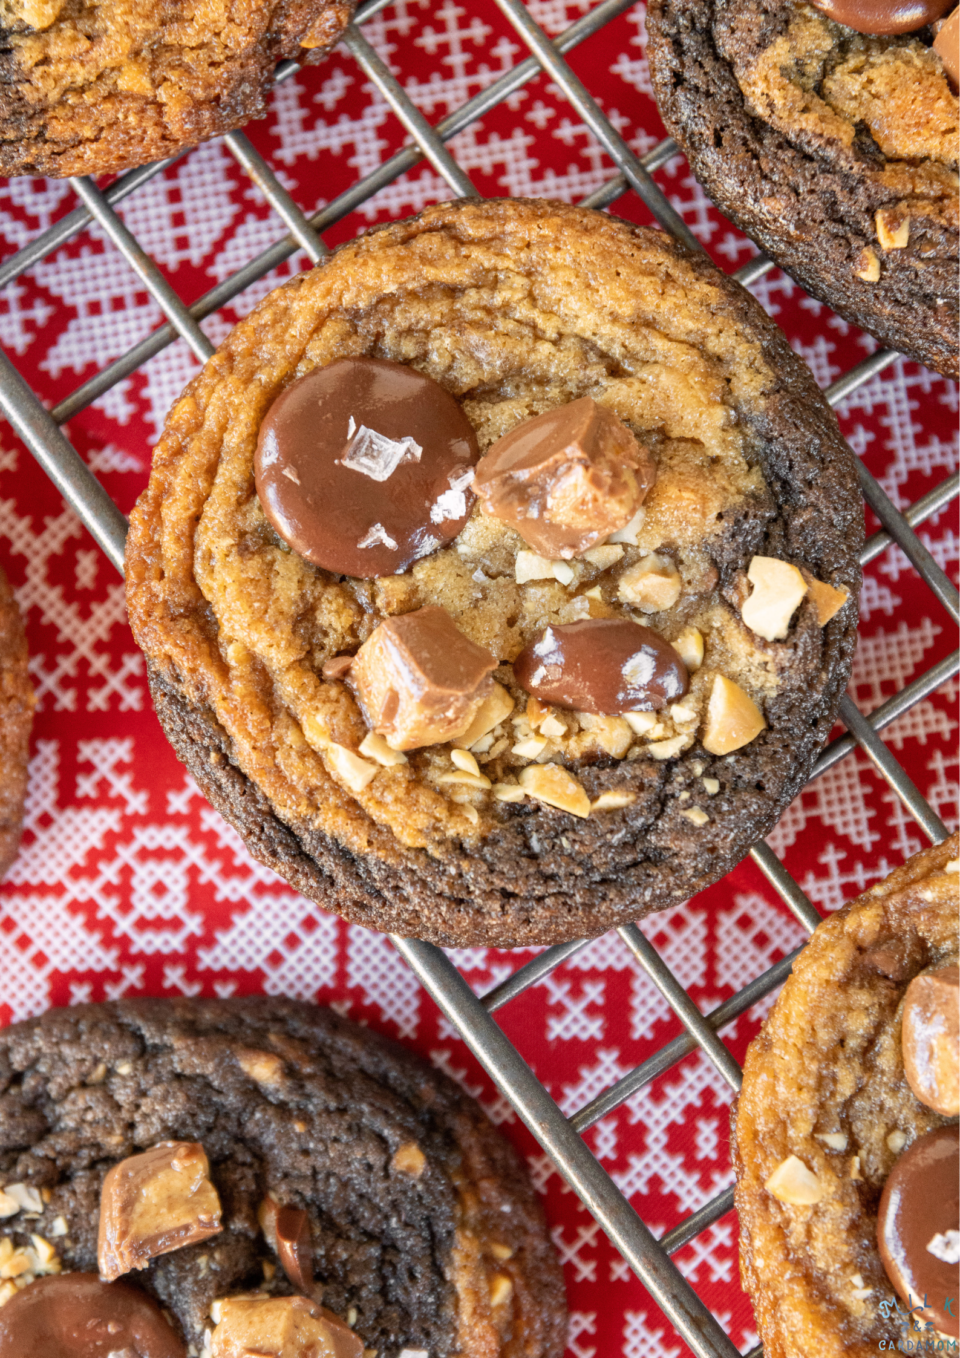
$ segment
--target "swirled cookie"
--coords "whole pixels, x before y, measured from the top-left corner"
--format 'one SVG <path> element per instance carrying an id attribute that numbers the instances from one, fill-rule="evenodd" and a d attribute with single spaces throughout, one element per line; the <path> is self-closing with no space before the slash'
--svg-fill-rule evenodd
<path id="1" fill-rule="evenodd" d="M 27 668 L 27 645 L 18 607 L 4 572 L 0 569 L 0 878 L 4 874 L 16 855 L 20 840 L 27 779 L 27 768 L 34 699 Z"/>
<path id="2" fill-rule="evenodd" d="M 855 635 L 862 515 L 853 458 L 809 373 L 750 295 L 663 235 L 565 204 L 512 200 L 441 205 L 347 245 L 325 264 L 272 293 L 231 335 L 172 410 L 132 523 L 126 558 L 128 605 L 135 636 L 146 653 L 155 705 L 171 742 L 213 804 L 239 829 L 251 850 L 306 894 L 359 923 L 452 944 L 529 945 L 596 933 L 689 896 L 725 873 L 772 824 L 807 776 L 846 683 Z M 451 420 L 438 447 L 431 390 Z"/>
<path id="3" fill-rule="evenodd" d="M 958 836 L 919 854 L 819 926 L 799 958 L 759 1037 L 748 1048 L 734 1128 L 735 1200 L 740 1220 L 742 1277 L 754 1306 L 765 1355 L 777 1358 L 868 1358 L 906 1338 L 926 1353 L 921 1296 L 907 1298 L 901 1270 L 892 1267 L 888 1278 L 878 1245 L 878 1212 L 887 1213 L 882 1191 L 895 1166 L 911 1175 L 904 1208 L 919 1215 L 943 1209 L 953 1213 L 953 1277 L 956 1284 L 957 1149 L 956 1144 L 957 1054 Z M 931 1135 L 949 1138 L 952 1126 L 954 1139 L 939 1170 L 938 1203 L 925 1204 L 911 1160 Z M 941 1288 L 933 1281 L 921 1288 L 930 1307 L 930 1331 L 952 1326 L 953 1339 L 940 1337 L 940 1352 L 956 1352 L 958 1286 Z M 926 1034 L 921 1021 L 904 1041 L 905 1014 L 917 1006 L 919 977 L 928 990 L 932 979 L 944 991 L 938 1016 L 926 1009 Z M 936 1045 L 942 1044 L 939 1106 L 952 1111 L 939 1113 L 903 1058 L 906 1050 L 929 1073 Z M 917 1221 L 921 1260 L 909 1259 L 913 1244 L 893 1252 L 934 1280 L 938 1264 L 927 1250 L 946 1229 Z"/>
<path id="4" fill-rule="evenodd" d="M 481 1354 L 515 1358 L 560 1358 L 565 1344 L 564 1286 L 536 1197 L 515 1155 L 475 1104 L 448 1079 L 399 1046 L 315 1006 L 279 999 L 132 1001 L 58 1009 L 0 1032 L 0 1260 L 0 1353 L 9 1358 L 50 1351 L 28 1344 L 42 1327 L 73 1324 L 76 1344 L 55 1349 L 88 1358 L 114 1350 L 157 1355 L 336 1354 L 338 1358 L 424 1353 L 434 1358 Z M 298 1327 L 333 1333 L 333 1341 L 274 1346 L 277 1330 Z M 84 1348 L 79 1336 L 115 1310 L 114 1340 Z M 165 1341 L 143 1349 L 120 1331 L 136 1324 L 153 1328 Z M 175 1319 L 171 1335 L 155 1302 Z"/>
<path id="5" fill-rule="evenodd" d="M 814 295 L 882 341 L 951 377 L 958 373 L 958 100 L 926 22 L 949 5 L 823 0 L 817 8 L 798 0 L 652 0 L 648 10 L 649 56 L 654 91 L 664 122 L 686 153 L 694 173 L 723 212 Z M 876 13 L 898 11 L 917 32 L 897 32 L 878 24 Z"/>
<path id="6" fill-rule="evenodd" d="M 163 5 L 141 0 L 7 0 L 2 13 L 3 52 L 0 85 L 0 173 L 8 175 L 72 176 L 120 171 L 169 156 L 263 116 L 275 65 L 285 57 L 312 64 L 327 54 L 352 16 L 355 0 L 277 0 L 237 7 L 220 0 L 200 5 L 178 0 Z"/>

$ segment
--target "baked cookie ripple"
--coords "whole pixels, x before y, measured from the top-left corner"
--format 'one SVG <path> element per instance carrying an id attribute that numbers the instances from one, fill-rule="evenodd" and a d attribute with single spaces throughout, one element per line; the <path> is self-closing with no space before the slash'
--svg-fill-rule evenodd
<path id="1" fill-rule="evenodd" d="M 648 10 L 648 53 L 655 96 L 666 126 L 685 151 L 694 172 L 721 210 L 812 294 L 892 348 L 900 350 L 948 376 L 958 375 L 958 101 L 929 42 L 929 30 L 895 37 L 872 37 L 856 33 L 797 0 L 651 0 Z"/>
<path id="2" fill-rule="evenodd" d="M 222 1205 L 222 1233 L 156 1258 L 125 1281 L 143 1287 L 174 1315 L 193 1353 L 200 1351 L 214 1300 L 251 1290 L 279 1296 L 293 1291 L 257 1223 L 263 1197 L 308 1211 L 323 1305 L 352 1324 L 367 1347 L 388 1358 L 407 1348 L 441 1358 L 478 1353 L 505 1358 L 560 1358 L 565 1345 L 566 1317 L 561 1273 L 537 1199 L 516 1155 L 470 1098 L 443 1075 L 398 1045 L 321 1008 L 282 999 L 131 1001 L 58 1009 L 0 1032 L 0 1186 L 17 1183 L 42 1196 L 39 1217 L 4 1216 L 0 1231 L 19 1251 L 39 1236 L 53 1245 L 62 1270 L 96 1273 L 101 1186 L 112 1164 L 164 1141 L 200 1141 Z"/>
<path id="3" fill-rule="evenodd" d="M 774 1358 L 874 1358 L 882 1339 L 893 1349 L 901 1335 L 896 1316 L 886 1319 L 879 1306 L 895 1296 L 877 1248 L 877 1213 L 883 1185 L 898 1158 L 919 1136 L 956 1120 L 942 1116 L 917 1100 L 905 1078 L 901 1044 L 901 1016 L 906 990 L 913 976 L 957 961 L 958 835 L 920 854 L 820 925 L 799 957 L 761 1033 L 748 1050 L 734 1126 L 735 1201 L 740 1221 L 742 1278 L 753 1302 L 765 1354 Z M 815 1175 L 824 1196 L 816 1204 L 805 1206 L 783 1203 L 764 1186 L 775 1169 L 793 1155 Z"/>
<path id="4" fill-rule="evenodd" d="M 34 699 L 29 677 L 26 639 L 18 607 L 4 572 L 0 569 L 0 878 L 4 874 L 16 855 L 20 840 L 27 776 L 29 745 Z"/>
<path id="5" fill-rule="evenodd" d="M 355 0 L 275 0 L 237 5 L 218 0 L 198 4 L 185 0 L 93 0 L 11 0 L 3 6 L 0 63 L 0 175 L 70 176 L 116 172 L 176 154 L 183 149 L 236 128 L 266 112 L 265 97 L 272 83 L 275 64 L 288 57 L 305 64 L 317 62 L 333 47 L 352 14 Z"/>
<path id="6" fill-rule="evenodd" d="M 802 784 L 831 727 L 854 647 L 863 519 L 854 459 L 812 377 L 753 298 L 708 263 L 657 233 L 561 203 L 510 201 L 442 205 L 345 245 L 330 261 L 275 291 L 234 330 L 172 410 L 131 525 L 126 560 L 129 618 L 147 660 L 156 709 L 171 742 L 207 797 L 240 832 L 251 851 L 309 897 L 359 923 L 451 945 L 545 943 L 596 933 L 688 897 L 727 872 L 772 825 Z M 593 602 L 554 579 L 519 583 L 520 537 L 477 507 L 454 543 L 416 562 L 406 574 L 364 581 L 331 575 L 292 553 L 267 523 L 253 484 L 257 431 L 276 396 L 307 371 L 353 354 L 414 365 L 455 396 L 475 428 L 481 453 L 521 420 L 589 394 L 604 403 L 654 452 L 659 468 L 638 540 L 608 569 L 575 562 L 581 592 L 593 579 L 606 615 L 624 613 L 615 576 L 659 544 L 676 552 L 684 582 L 678 603 L 647 620 L 671 642 L 691 622 L 705 632 L 708 654 L 683 701 L 653 748 L 644 747 L 623 718 L 590 720 L 573 736 L 559 713 L 556 757 L 575 774 L 591 803 L 611 792 L 614 807 L 581 818 L 531 800 L 505 802 L 463 791 L 449 783 L 450 746 L 408 751 L 407 761 L 351 791 L 330 752 L 359 748 L 367 728 L 345 685 L 322 680 L 323 664 L 344 651 L 353 653 L 385 617 L 441 605 L 470 639 L 501 660 L 495 676 L 522 714 L 525 701 L 509 664 L 545 625 L 572 621 L 571 611 Z M 846 603 L 822 628 L 812 597 L 803 600 L 786 641 L 763 642 L 738 616 L 754 554 L 790 560 L 841 590 Z M 694 734 L 707 705 L 710 675 L 724 669 L 763 706 L 766 729 L 726 757 L 708 754 Z M 514 777 L 524 762 L 504 736 L 480 765 L 493 779 Z"/>

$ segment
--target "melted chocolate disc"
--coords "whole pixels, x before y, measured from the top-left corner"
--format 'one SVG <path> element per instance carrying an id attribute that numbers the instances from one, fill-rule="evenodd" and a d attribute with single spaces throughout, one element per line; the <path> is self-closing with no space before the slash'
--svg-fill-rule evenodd
<path id="1" fill-rule="evenodd" d="M 297 380 L 273 402 L 261 426 L 255 463 L 256 486 L 265 514 L 280 536 L 305 559 L 334 573 L 364 578 L 396 574 L 454 538 L 466 521 L 475 499 L 468 483 L 479 452 L 474 431 L 457 402 L 437 382 L 411 368 L 384 360 L 352 357 L 336 361 Z"/>
<path id="2" fill-rule="evenodd" d="M 879 1251 L 889 1280 L 909 1308 L 927 1305 L 915 1315 L 932 1322 L 937 1331 L 953 1338 L 960 1338 L 960 1289 L 957 1262 L 948 1262 L 952 1255 L 948 1233 L 960 1230 L 960 1137 L 956 1124 L 938 1128 L 915 1141 L 896 1162 L 885 1184 L 879 1207 L 877 1234 Z"/>
<path id="3" fill-rule="evenodd" d="M 93 1273 L 67 1273 L 33 1280 L 0 1309 L 0 1358 L 109 1358 L 120 1353 L 125 1358 L 186 1358 L 185 1347 L 163 1315 L 158 1305 L 146 1292 L 122 1282 L 105 1283 Z"/>
<path id="4" fill-rule="evenodd" d="M 894 35 L 915 31 L 935 21 L 950 10 L 955 0 L 810 0 L 814 7 L 831 19 L 860 33 L 874 35 Z"/>
<path id="5" fill-rule="evenodd" d="M 566 625 L 548 627 L 512 662 L 517 682 L 529 693 L 544 701 L 565 708 L 598 715 L 612 715 L 641 710 L 655 710 L 681 697 L 688 689 L 688 674 L 680 655 L 659 634 L 628 619 L 591 619 Z"/>

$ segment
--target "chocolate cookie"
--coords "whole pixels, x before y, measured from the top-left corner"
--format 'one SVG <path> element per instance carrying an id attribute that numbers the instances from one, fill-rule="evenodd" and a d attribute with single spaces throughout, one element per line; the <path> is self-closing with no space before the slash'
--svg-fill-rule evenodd
<path id="1" fill-rule="evenodd" d="M 892 348 L 900 350 L 950 377 L 958 374 L 957 98 L 928 26 L 908 33 L 883 31 L 856 14 L 898 8 L 892 4 L 825 0 L 820 8 L 844 14 L 843 24 L 799 0 L 650 0 L 648 54 L 654 91 L 665 125 L 682 146 L 694 172 L 721 210 L 812 294 Z M 937 11 L 929 4 L 899 5 L 917 28 Z M 873 33 L 857 32 L 846 23 L 871 24 Z"/>
<path id="2" fill-rule="evenodd" d="M 122 1326 L 163 1326 L 151 1297 L 175 1319 L 176 1343 L 143 1350 L 128 1339 L 131 1352 L 175 1354 L 276 1353 L 263 1332 L 286 1319 L 331 1326 L 342 1347 L 306 1347 L 302 1352 L 392 1358 L 410 1351 L 440 1358 L 482 1353 L 510 1358 L 561 1358 L 567 1329 L 561 1276 L 536 1197 L 515 1155 L 471 1099 L 440 1073 L 397 1045 L 322 1009 L 285 999 L 129 1001 L 56 1010 L 0 1032 L 0 1261 L 0 1354 L 19 1357 L 39 1326 L 73 1324 L 80 1308 L 113 1313 Z M 249 1347 L 237 1343 L 240 1313 Z"/>
<path id="3" fill-rule="evenodd" d="M 443 205 L 349 243 L 325 264 L 272 293 L 230 336 L 173 409 L 131 524 L 126 556 L 128 607 L 164 730 L 202 789 L 257 855 L 308 896 L 362 924 L 451 944 L 530 945 L 595 933 L 686 898 L 721 876 L 767 831 L 802 784 L 832 723 L 854 649 L 862 517 L 854 460 L 809 373 L 755 301 L 708 263 L 658 233 L 563 204 L 515 200 Z M 463 422 L 438 425 L 433 413 L 452 400 Z"/>
<path id="4" fill-rule="evenodd" d="M 16 855 L 20 840 L 27 775 L 29 745 L 34 699 L 28 673 L 26 640 L 18 607 L 4 572 L 0 568 L 0 878 L 4 874 Z"/>
<path id="5" fill-rule="evenodd" d="M 4 7 L 2 26 L 3 51 L 0 84 L 0 173 L 7 175 L 71 176 L 119 171 L 169 156 L 263 116 L 275 65 L 285 57 L 314 64 L 329 52 L 352 15 L 355 0 L 276 0 L 239 7 L 221 2 L 197 7 L 175 0 L 161 6 L 147 0 L 13 0 Z"/>
<path id="6" fill-rule="evenodd" d="M 957 1216 L 957 948 L 958 836 L 919 854 L 818 927 L 748 1054 L 733 1130 L 742 1278 L 752 1300 L 767 1358 L 868 1358 L 909 1336 L 916 1346 L 932 1337 L 912 1332 L 931 1328 L 941 1335 L 941 1351 L 955 1352 L 958 1331 Z"/>

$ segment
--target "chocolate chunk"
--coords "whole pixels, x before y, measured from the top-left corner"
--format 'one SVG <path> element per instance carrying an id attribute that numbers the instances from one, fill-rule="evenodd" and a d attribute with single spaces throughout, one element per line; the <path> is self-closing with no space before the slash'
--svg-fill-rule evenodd
<path id="1" fill-rule="evenodd" d="M 949 10 L 953 0 L 810 0 L 814 7 L 836 22 L 863 34 L 880 35 L 902 34 L 920 29 L 939 18 Z"/>
<path id="2" fill-rule="evenodd" d="M 489 676 L 499 663 L 489 652 L 474 643 L 458 629 L 449 614 L 441 607 L 431 606 L 384 620 L 358 650 L 349 678 L 370 728 L 384 737 L 395 750 L 408 750 L 453 739 L 469 726 L 484 699 L 494 690 Z"/>
<path id="3" fill-rule="evenodd" d="M 960 1188 L 957 1163 L 960 1144 L 957 1124 L 936 1128 L 914 1142 L 897 1161 L 886 1182 L 880 1202 L 877 1231 L 879 1251 L 888 1278 L 901 1297 L 919 1321 L 931 1321 L 935 1329 L 952 1338 L 960 1338 L 960 1316 L 958 1310 L 957 1234 L 960 1229 Z"/>
<path id="4" fill-rule="evenodd" d="M 349 672 L 354 660 L 353 655 L 340 655 L 332 658 L 323 664 L 321 673 L 325 680 L 344 680 Z"/>
<path id="5" fill-rule="evenodd" d="M 143 1269 L 152 1258 L 209 1238 L 221 1231 L 218 1193 L 209 1179 L 209 1161 L 200 1143 L 164 1142 L 146 1152 L 117 1162 L 108 1172 L 102 1186 L 98 1247 L 98 1262 L 101 1276 L 110 1281 L 133 1269 Z"/>
<path id="6" fill-rule="evenodd" d="M 0 1310 L 0 1358 L 186 1358 L 186 1348 L 155 1302 L 146 1292 L 125 1283 L 108 1283 L 91 1273 L 67 1273 L 35 1280 L 14 1295 Z"/>
<path id="7" fill-rule="evenodd" d="M 220 1303 L 220 1318 L 211 1338 L 211 1358 L 321 1358 L 363 1358 L 364 1346 L 359 1337 L 330 1312 L 301 1296 L 277 1298 L 227 1298 Z"/>
<path id="8" fill-rule="evenodd" d="M 952 88 L 956 93 L 960 82 L 960 7 L 957 7 L 939 27 L 932 47 L 940 57 Z"/>
<path id="9" fill-rule="evenodd" d="M 313 1284 L 313 1249 L 308 1215 L 304 1210 L 290 1207 L 280 1207 L 277 1213 L 275 1227 L 278 1256 L 288 1279 L 299 1292 L 308 1294 Z"/>
<path id="10" fill-rule="evenodd" d="M 960 1111 L 960 1089 L 958 1079 L 958 1065 L 960 1061 L 960 968 L 955 964 L 914 976 L 907 989 L 902 1017 L 902 1048 L 906 1078 L 911 1089 L 921 1102 L 945 1116 L 956 1116 Z"/>
<path id="11" fill-rule="evenodd" d="M 595 715 L 611 715 L 634 711 L 656 710 L 687 693 L 688 673 L 681 657 L 658 633 L 626 619 L 589 619 L 567 625 L 546 627 L 512 662 L 516 679 L 525 690 L 545 702 Z"/>
<path id="12" fill-rule="evenodd" d="M 273 402 L 261 426 L 255 463 L 256 486 L 265 514 L 280 536 L 305 559 L 334 573 L 366 578 L 399 573 L 455 537 L 470 514 L 474 498 L 469 486 L 478 451 L 475 432 L 455 399 L 431 378 L 401 364 L 370 358 L 340 359 L 297 380 Z"/>
<path id="13" fill-rule="evenodd" d="M 617 416 L 587 396 L 523 422 L 493 445 L 477 465 L 474 488 L 488 513 L 513 527 L 533 550 L 550 559 L 576 557 L 629 524 L 655 479 L 656 469 L 652 457 Z"/>

